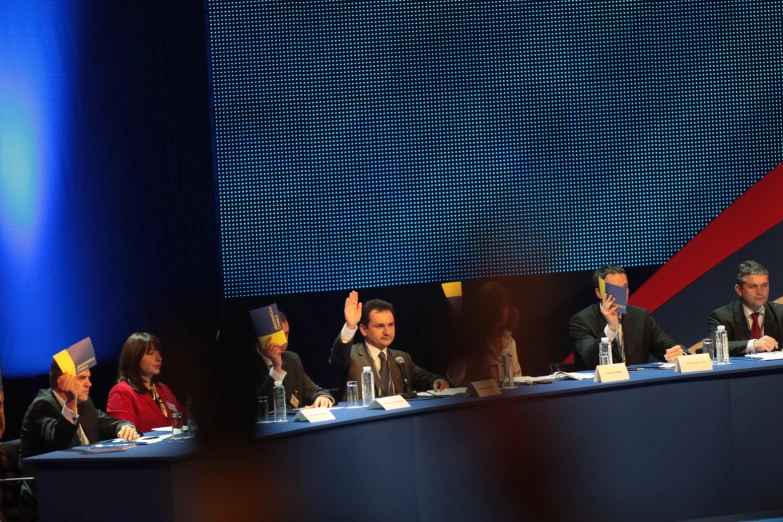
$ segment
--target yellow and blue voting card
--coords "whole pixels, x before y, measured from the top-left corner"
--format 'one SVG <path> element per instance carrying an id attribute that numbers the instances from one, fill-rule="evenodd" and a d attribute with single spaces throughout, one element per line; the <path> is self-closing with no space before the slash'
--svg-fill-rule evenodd
<path id="1" fill-rule="evenodd" d="M 53 357 L 62 371 L 72 375 L 76 375 L 87 369 L 91 368 L 97 364 L 93 345 L 89 337 L 80 341 L 68 348 L 54 355 Z"/>
<path id="2" fill-rule="evenodd" d="M 276 303 L 253 310 L 249 312 L 255 331 L 257 337 L 261 345 L 266 346 L 267 339 L 272 344 L 284 345 L 287 341 L 282 326 L 278 310 Z"/>
<path id="3" fill-rule="evenodd" d="M 618 307 L 617 312 L 621 314 L 627 314 L 628 294 L 628 288 L 619 286 L 606 282 L 603 278 L 599 278 L 599 288 L 602 299 L 608 294 L 614 297 L 615 303 Z"/>

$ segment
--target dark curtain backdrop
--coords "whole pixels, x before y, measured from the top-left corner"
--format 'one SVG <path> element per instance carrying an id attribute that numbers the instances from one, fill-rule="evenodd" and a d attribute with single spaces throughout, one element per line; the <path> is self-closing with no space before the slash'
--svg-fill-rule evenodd
<path id="1" fill-rule="evenodd" d="M 45 379 L 32 377 L 47 372 L 53 354 L 87 336 L 92 338 L 99 364 L 93 369 L 93 399 L 104 408 L 109 387 L 116 376 L 116 361 L 125 338 L 134 331 L 149 331 L 161 337 L 164 348 L 163 378 L 182 399 L 194 393 L 197 363 L 215 337 L 220 311 L 220 285 L 204 9 L 199 1 L 145 0 L 118 3 L 83 0 L 0 2 L 0 180 L 0 355 L 3 365 L 9 430 L 5 438 L 17 436 L 22 415 L 37 387 L 46 385 Z"/>

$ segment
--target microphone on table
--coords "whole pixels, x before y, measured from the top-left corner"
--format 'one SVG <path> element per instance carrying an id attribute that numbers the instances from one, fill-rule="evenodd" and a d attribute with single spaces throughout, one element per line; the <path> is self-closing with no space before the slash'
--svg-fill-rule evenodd
<path id="1" fill-rule="evenodd" d="M 412 390 L 409 383 L 404 366 L 404 359 L 402 356 L 398 356 L 395 358 L 395 362 L 398 366 L 400 370 L 403 379 L 404 387 L 404 394 L 407 395 L 411 394 Z"/>

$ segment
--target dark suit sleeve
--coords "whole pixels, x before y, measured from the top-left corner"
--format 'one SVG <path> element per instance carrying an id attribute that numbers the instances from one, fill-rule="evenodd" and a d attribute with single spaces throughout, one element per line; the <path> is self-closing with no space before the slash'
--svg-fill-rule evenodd
<path id="1" fill-rule="evenodd" d="M 274 378 L 269 374 L 268 370 L 265 371 L 259 370 L 264 372 L 259 376 L 259 378 L 257 385 L 257 397 L 268 397 L 271 402 L 272 394 L 274 386 Z"/>
<path id="2" fill-rule="evenodd" d="M 585 314 L 575 314 L 569 322 L 569 332 L 574 350 L 581 358 L 587 369 L 594 369 L 598 364 L 598 357 L 600 337 L 596 337 L 594 331 L 596 325 L 589 325 Z"/>
<path id="3" fill-rule="evenodd" d="M 352 339 L 349 343 L 343 343 L 340 335 L 338 335 L 334 342 L 330 353 L 329 362 L 330 365 L 339 377 L 344 378 L 348 374 L 351 364 L 351 352 L 353 341 Z"/>
<path id="4" fill-rule="evenodd" d="M 97 425 L 101 440 L 116 438 L 119 431 L 123 426 L 127 425 L 135 427 L 133 424 L 127 421 L 120 420 L 111 416 L 100 410 L 96 410 L 97 416 Z M 94 443 L 98 441 L 90 441 Z"/>
<path id="5" fill-rule="evenodd" d="M 736 340 L 739 336 L 737 333 L 737 329 L 733 319 L 723 308 L 712 311 L 709 317 L 707 337 L 714 340 L 718 325 L 725 325 L 729 342 L 730 356 L 741 356 L 746 353 L 748 340 Z"/>
<path id="6" fill-rule="evenodd" d="M 423 391 L 433 389 L 434 381 L 443 378 L 435 374 L 428 372 L 412 362 L 410 358 L 407 370 L 408 374 L 412 380 L 412 383 L 416 390 Z"/>
<path id="7" fill-rule="evenodd" d="M 308 406 L 314 403 L 316 398 L 320 396 L 325 396 L 331 398 L 335 403 L 336 401 L 329 391 L 326 390 L 314 383 L 309 376 L 305 373 L 303 373 L 304 389 L 303 396 L 308 398 Z"/>
<path id="8" fill-rule="evenodd" d="M 649 313 L 646 313 L 647 319 L 646 329 L 648 333 L 648 337 L 650 345 L 650 353 L 660 361 L 665 362 L 665 354 L 667 350 L 677 345 L 676 341 L 662 330 Z"/>
<path id="9" fill-rule="evenodd" d="M 70 448 L 72 439 L 76 436 L 78 424 L 73 424 L 65 418 L 57 407 L 46 401 L 37 401 L 30 413 L 30 421 L 27 427 L 28 434 L 31 439 L 40 443 L 42 451 L 37 452 L 41 453 L 62 450 Z"/>
<path id="10" fill-rule="evenodd" d="M 301 359 L 298 355 L 292 352 L 287 352 L 287 360 L 292 374 L 296 374 L 299 380 L 297 387 L 301 389 L 301 397 L 305 399 L 305 405 L 312 405 L 317 397 L 322 396 L 326 396 L 334 399 L 329 392 L 316 384 L 312 380 L 305 372 Z"/>

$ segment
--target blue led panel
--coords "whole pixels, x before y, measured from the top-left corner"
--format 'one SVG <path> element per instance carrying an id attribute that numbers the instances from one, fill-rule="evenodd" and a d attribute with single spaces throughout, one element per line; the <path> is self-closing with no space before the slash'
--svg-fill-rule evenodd
<path id="1" fill-rule="evenodd" d="M 609 261 L 629 266 L 662 264 L 739 195 L 781 161 L 781 59 L 781 1 L 549 1 L 545 2 L 449 1 L 353 1 L 337 2 L 208 0 L 208 9 L 225 297 L 238 297 L 592 269 Z"/>

